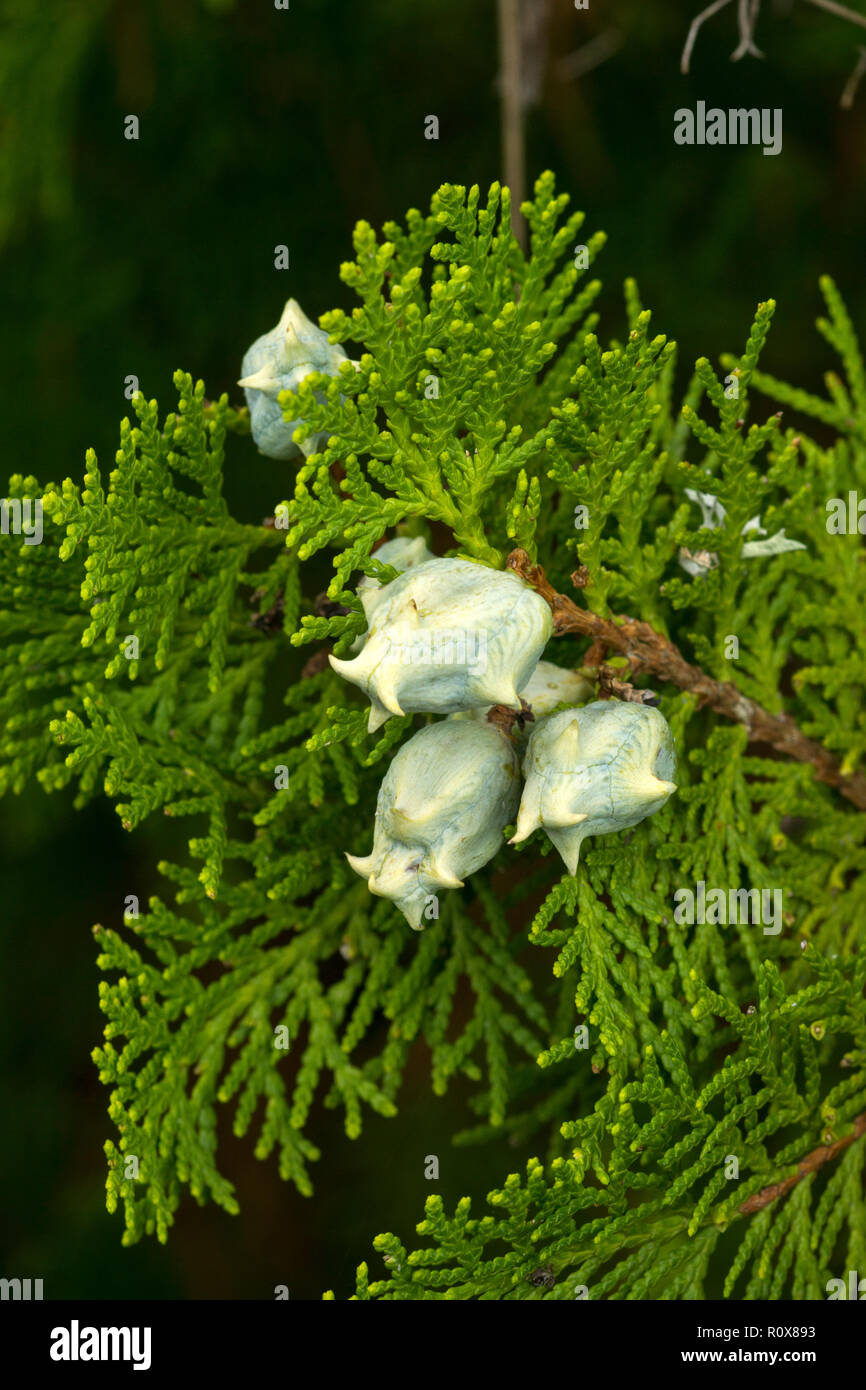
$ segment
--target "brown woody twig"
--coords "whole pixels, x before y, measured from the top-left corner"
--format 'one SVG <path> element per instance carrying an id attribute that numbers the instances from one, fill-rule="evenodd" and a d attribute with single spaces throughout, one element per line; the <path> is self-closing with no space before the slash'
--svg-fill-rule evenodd
<path id="1" fill-rule="evenodd" d="M 493 706 L 487 711 L 486 720 L 510 737 L 512 727 L 516 723 L 522 732 L 526 723 L 534 721 L 535 717 L 529 704 L 521 697 L 521 709 L 517 713 L 513 708 L 499 704 Z"/>
<path id="2" fill-rule="evenodd" d="M 638 688 L 621 678 L 621 674 L 613 666 L 602 663 L 596 670 L 600 698 L 615 698 L 623 701 L 651 705 L 657 705 L 659 701 L 655 691 Z"/>
<path id="3" fill-rule="evenodd" d="M 798 1165 L 796 1173 L 780 1182 L 769 1185 L 750 1197 L 739 1206 L 740 1214 L 747 1215 L 762 1209 L 780 1197 L 785 1195 L 804 1178 L 815 1172 L 828 1162 L 833 1160 L 853 1142 L 866 1132 L 866 1112 L 855 1119 L 852 1132 L 831 1144 L 820 1146 L 807 1155 Z"/>
<path id="4" fill-rule="evenodd" d="M 866 776 L 860 772 L 844 774 L 837 758 L 817 742 L 806 737 L 788 714 L 771 714 L 730 683 L 713 679 L 699 667 L 687 662 L 677 647 L 648 623 L 625 616 L 608 619 L 576 605 L 570 598 L 555 591 L 540 566 L 533 565 L 526 551 L 519 549 L 512 551 L 505 563 L 543 596 L 553 611 L 555 634 L 572 633 L 585 636 L 628 658 L 632 674 L 648 673 L 696 696 L 699 703 L 746 727 L 751 742 L 768 744 L 784 755 L 812 764 L 817 779 L 835 788 L 861 810 L 866 810 Z"/>
<path id="5" fill-rule="evenodd" d="M 309 679 L 319 674 L 328 668 L 328 659 L 330 651 L 330 647 L 325 647 L 315 652 L 308 660 L 305 664 L 301 672 L 301 679 Z"/>

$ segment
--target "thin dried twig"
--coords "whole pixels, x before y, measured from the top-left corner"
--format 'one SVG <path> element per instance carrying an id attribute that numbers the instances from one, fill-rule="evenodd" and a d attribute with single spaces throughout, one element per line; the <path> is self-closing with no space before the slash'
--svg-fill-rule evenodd
<path id="1" fill-rule="evenodd" d="M 812 4 L 838 17 L 842 18 L 866 28 L 866 16 L 838 3 L 834 0 L 805 0 L 806 3 Z"/>
<path id="2" fill-rule="evenodd" d="M 614 27 L 609 27 L 585 43 L 578 49 L 558 60 L 554 68 L 554 75 L 560 80 L 576 79 L 582 77 L 605 61 L 618 51 L 624 40 L 624 34 Z"/>
<path id="3" fill-rule="evenodd" d="M 846 84 L 839 104 L 844 109 L 850 109 L 853 105 L 855 95 L 860 82 L 866 70 L 866 47 L 860 45 L 858 59 L 854 69 Z"/>
<path id="4" fill-rule="evenodd" d="M 520 0 L 498 0 L 499 58 L 499 73 L 503 150 L 503 166 L 504 182 L 510 190 L 512 198 L 511 215 L 513 232 L 525 251 L 527 244 L 527 228 L 519 208 L 525 196 L 524 110 L 521 53 L 521 11 Z"/>
<path id="5" fill-rule="evenodd" d="M 747 55 L 758 57 L 764 56 L 754 43 L 754 31 L 760 8 L 761 0 L 738 0 L 738 14 L 739 43 L 731 55 L 734 62 Z M 716 0 L 694 18 L 689 29 L 681 58 L 681 72 L 686 75 L 689 71 L 691 56 L 699 29 L 711 17 L 725 7 L 732 0 Z M 834 16 L 866 28 L 866 15 L 851 9 L 835 0 L 805 0 L 805 2 Z M 866 70 L 866 56 L 861 48 L 858 61 L 841 97 L 840 106 L 847 110 L 851 108 L 858 85 Z"/>
<path id="6" fill-rule="evenodd" d="M 608 620 L 578 605 L 552 588 L 541 567 L 533 564 L 525 550 L 517 549 L 508 556 L 507 565 L 535 588 L 552 608 L 555 634 L 572 633 L 585 636 L 626 657 L 632 674 L 649 673 L 695 695 L 699 703 L 746 727 L 752 742 L 767 744 L 787 756 L 812 765 L 817 779 L 835 788 L 861 810 L 866 810 L 866 775 L 860 772 L 844 774 L 837 758 L 817 742 L 806 737 L 788 714 L 771 714 L 728 682 L 716 681 L 699 667 L 688 663 L 675 645 L 646 622 L 623 616 Z"/>
<path id="7" fill-rule="evenodd" d="M 624 701 L 654 706 L 659 705 L 659 696 L 653 691 L 646 688 L 639 688 L 621 678 L 621 674 L 612 666 L 602 663 L 597 669 L 597 677 L 599 689 L 599 699 L 614 698 Z"/>
<path id="8" fill-rule="evenodd" d="M 758 49 L 753 40 L 754 29 L 760 6 L 760 0 L 739 0 L 738 7 L 738 24 L 740 35 L 740 42 L 731 56 L 731 61 L 737 61 L 747 55 L 758 57 L 764 57 L 763 53 Z"/>
<path id="9" fill-rule="evenodd" d="M 690 60 L 699 29 L 703 23 L 729 4 L 732 0 L 713 0 L 713 2 L 692 21 L 683 50 L 681 58 L 681 72 L 686 75 L 689 71 Z"/>

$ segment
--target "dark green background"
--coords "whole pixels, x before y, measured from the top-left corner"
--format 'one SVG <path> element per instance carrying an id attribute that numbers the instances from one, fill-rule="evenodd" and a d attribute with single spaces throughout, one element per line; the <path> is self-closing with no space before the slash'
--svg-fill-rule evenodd
<path id="1" fill-rule="evenodd" d="M 311 317 L 349 300 L 337 274 L 358 217 L 377 224 L 426 203 L 440 181 L 488 184 L 501 176 L 495 0 L 294 0 L 286 14 L 267 0 L 66 0 L 62 7 L 0 2 L 0 290 L 5 472 L 35 472 L 42 483 L 80 476 L 87 445 L 110 467 L 129 373 L 168 406 L 175 367 L 204 377 L 209 394 L 233 393 L 242 353 L 295 295 Z M 127 837 L 107 803 L 75 816 L 67 798 L 34 790 L 0 805 L 0 1027 L 2 1031 L 0 1275 L 44 1278 L 46 1296 L 269 1297 L 280 1282 L 297 1298 L 350 1292 L 353 1269 L 377 1231 L 390 1228 L 409 1240 L 428 1192 L 482 1195 L 527 1154 L 507 1148 L 452 1149 L 449 1136 L 469 1119 L 461 1094 L 431 1100 L 423 1049 L 416 1054 L 397 1121 L 368 1116 L 362 1140 L 346 1142 L 337 1115 L 319 1112 L 313 1136 L 324 1150 L 313 1200 L 301 1198 L 227 1133 L 222 1161 L 238 1187 L 242 1215 L 184 1205 L 169 1244 L 120 1249 L 121 1219 L 104 1213 L 102 1141 L 113 1132 L 89 1054 L 101 1031 L 91 924 L 119 924 L 124 896 L 162 891 L 154 865 L 174 845 L 163 822 Z M 820 272 L 834 274 L 857 324 L 864 323 L 866 90 L 849 113 L 837 106 L 862 33 L 806 5 L 764 2 L 758 38 L 767 58 L 731 64 L 735 6 L 705 26 L 687 79 L 678 73 L 681 44 L 700 0 L 594 0 L 578 13 L 570 0 L 549 0 L 547 64 L 538 103 L 527 116 L 529 175 L 551 166 L 575 201 L 612 238 L 600 262 L 606 334 L 622 333 L 621 281 L 636 275 L 656 328 L 681 342 L 681 376 L 696 356 L 741 347 L 756 301 L 773 295 L 780 303 L 764 366 L 815 390 L 832 356 L 814 330 Z M 679 148 L 673 141 L 674 110 L 702 100 L 709 105 L 783 108 L 784 149 L 775 159 L 754 148 Z M 237 515 L 256 521 L 285 493 L 286 465 L 263 460 L 246 440 L 230 441 L 228 492 Z M 578 81 L 561 76 L 561 60 L 609 28 L 622 37 L 615 56 Z M 424 1181 L 423 1159 L 439 1154 L 442 1180 Z M 277 243 L 290 246 L 291 271 L 273 269 Z M 123 139 L 124 115 L 140 116 L 140 140 Z M 439 116 L 440 140 L 424 139 L 426 115 Z"/>

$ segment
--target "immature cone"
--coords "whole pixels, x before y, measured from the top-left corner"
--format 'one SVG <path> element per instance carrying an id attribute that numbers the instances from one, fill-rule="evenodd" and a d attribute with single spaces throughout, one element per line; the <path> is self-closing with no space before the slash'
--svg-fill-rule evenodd
<path id="1" fill-rule="evenodd" d="M 373 850 L 367 857 L 346 856 L 353 869 L 366 879 L 372 893 L 393 899 L 415 931 L 422 928 L 425 908 L 429 911 L 439 889 L 461 887 L 463 879 L 486 864 L 501 846 L 504 827 L 513 819 L 519 798 L 519 761 L 507 737 L 490 725 L 444 721 L 425 727 L 404 744 L 392 760 L 379 791 L 375 816 Z"/>
<path id="2" fill-rule="evenodd" d="M 593 692 L 594 686 L 578 673 L 558 666 L 551 662 L 540 660 L 527 684 L 518 691 L 519 698 L 528 705 L 536 719 L 548 714 L 561 704 L 575 705 L 586 700 Z M 454 720 L 470 718 L 485 722 L 490 707 L 450 716 Z"/>
<path id="3" fill-rule="evenodd" d="M 375 559 L 402 572 L 409 570 L 434 558 L 422 537 L 397 537 L 381 545 L 372 555 Z M 365 575 L 358 582 L 356 591 L 362 602 L 369 627 L 372 614 L 382 595 L 383 586 L 379 580 Z M 351 649 L 353 654 L 357 654 L 367 642 L 367 632 L 356 637 Z"/>
<path id="4" fill-rule="evenodd" d="M 609 833 L 633 826 L 660 809 L 676 788 L 672 780 L 677 762 L 670 728 L 661 713 L 653 707 L 611 700 L 597 701 L 576 710 L 566 710 L 542 720 L 531 734 L 523 766 L 526 781 L 512 844 L 526 839 L 534 829 L 542 826 L 561 855 L 570 874 L 576 873 L 581 842 L 588 836 Z"/>
<path id="5" fill-rule="evenodd" d="M 349 360 L 341 345 L 330 345 L 327 334 L 310 322 L 294 298 L 286 303 L 279 323 L 275 328 L 257 339 L 247 351 L 242 361 L 242 378 L 237 383 L 244 388 L 250 415 L 252 436 L 261 453 L 269 457 L 282 460 L 311 454 L 324 446 L 328 436 L 320 431 L 297 445 L 291 437 L 302 420 L 285 421 L 277 399 L 282 390 L 296 390 L 303 379 L 315 371 L 337 376 L 341 362 Z M 317 392 L 317 400 L 325 399 Z"/>
<path id="6" fill-rule="evenodd" d="M 389 565 L 401 572 L 414 568 L 435 558 L 429 550 L 423 537 L 398 536 L 380 545 L 371 556 L 380 563 Z M 383 589 L 380 581 L 372 577 L 363 575 L 357 585 L 357 594 L 379 592 Z"/>
<path id="7" fill-rule="evenodd" d="M 370 626 L 362 651 L 350 661 L 329 657 L 333 669 L 366 692 L 371 701 L 368 729 L 373 732 L 391 716 L 414 712 L 449 713 L 497 703 L 520 709 L 518 690 L 526 685 L 554 628 L 548 603 L 511 571 L 494 570 L 473 562 L 435 558 L 410 570 L 372 594 L 373 604 L 364 603 Z"/>
<path id="8" fill-rule="evenodd" d="M 519 693 L 521 697 L 531 708 L 534 715 L 539 718 L 548 714 L 559 704 L 576 704 L 587 699 L 593 692 L 593 685 L 575 671 L 559 667 L 554 663 L 541 660 L 537 665 L 528 683 Z"/>

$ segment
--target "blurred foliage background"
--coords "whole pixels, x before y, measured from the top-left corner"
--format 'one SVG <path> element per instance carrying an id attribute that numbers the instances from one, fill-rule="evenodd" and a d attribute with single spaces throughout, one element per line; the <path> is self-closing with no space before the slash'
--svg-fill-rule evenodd
<path id="1" fill-rule="evenodd" d="M 496 0 L 293 0 L 288 12 L 261 0 L 66 0 L 61 7 L 0 0 L 0 288 L 5 472 L 34 472 L 42 483 L 79 475 L 88 444 L 110 468 L 129 374 L 168 408 L 175 367 L 204 377 L 210 395 L 234 388 L 244 348 L 276 322 L 285 299 L 294 295 L 311 317 L 350 300 L 337 275 L 358 217 L 377 224 L 427 202 L 440 181 L 486 184 L 501 176 Z M 571 0 L 523 0 L 527 10 L 527 167 L 530 180 L 546 166 L 610 240 L 598 268 L 605 283 L 603 336 L 622 334 L 621 280 L 636 275 L 656 328 L 678 339 L 683 379 L 695 357 L 740 348 L 756 301 L 773 295 L 780 305 L 764 367 L 814 390 L 828 362 L 815 328 L 820 272 L 835 275 L 856 324 L 866 323 L 861 255 L 866 244 L 866 84 L 849 112 L 838 106 L 862 33 L 802 2 L 764 0 L 757 38 L 766 58 L 729 62 L 737 37 L 733 7 L 704 25 L 687 78 L 680 74 L 680 51 L 700 0 L 596 0 L 579 12 Z M 416 1056 L 397 1121 L 368 1118 L 363 1138 L 349 1144 L 336 1117 L 320 1112 L 315 1197 L 302 1199 L 225 1130 L 227 1170 L 237 1185 L 243 1213 L 235 1220 L 213 1209 L 184 1208 L 169 1244 L 120 1249 L 121 1221 L 104 1213 L 102 1142 L 112 1131 L 89 1051 L 101 1034 L 91 924 L 120 921 L 124 896 L 164 891 L 154 865 L 177 845 L 163 822 L 127 836 L 110 808 L 95 802 L 83 814 L 35 789 L 0 805 L 0 1114 L 0 1274 L 45 1279 L 45 1297 L 270 1297 L 279 1282 L 296 1298 L 348 1292 L 351 1272 L 380 1229 L 409 1235 L 430 1190 L 477 1198 L 527 1156 L 506 1143 L 481 1149 L 454 1148 L 450 1136 L 471 1120 L 459 1092 L 431 1099 L 425 1056 Z M 779 157 L 746 147 L 680 148 L 673 141 L 674 110 L 696 104 L 782 108 L 784 137 Z M 256 521 L 273 507 L 275 464 L 238 438 L 230 441 L 228 493 L 237 516 Z M 440 1156 L 440 1182 L 424 1181 L 424 1157 Z M 291 270 L 274 269 L 274 246 L 290 247 Z M 140 139 L 124 139 L 124 116 L 139 116 Z M 428 114 L 439 116 L 439 140 L 423 137 Z"/>

